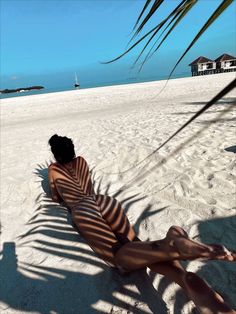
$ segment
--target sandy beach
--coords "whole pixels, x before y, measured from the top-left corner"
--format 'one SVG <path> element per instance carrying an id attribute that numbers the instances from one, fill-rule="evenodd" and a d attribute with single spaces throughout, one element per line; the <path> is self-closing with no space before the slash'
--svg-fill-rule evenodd
<path id="1" fill-rule="evenodd" d="M 110 268 L 96 256 L 78 233 L 72 228 L 70 216 L 63 207 L 51 201 L 47 178 L 47 168 L 53 158 L 47 143 L 52 134 L 65 135 L 74 139 L 77 155 L 81 155 L 89 162 L 97 192 L 113 196 L 122 202 L 126 212 L 138 235 L 143 240 L 161 239 L 171 225 L 178 225 L 184 228 L 193 239 L 209 243 L 219 243 L 236 250 L 236 167 L 235 163 L 236 141 L 236 90 L 232 91 L 198 118 L 150 158 L 145 158 L 150 154 L 208 101 L 235 78 L 235 73 L 220 74 L 170 80 L 163 91 L 164 81 L 106 87 L 11 98 L 1 100 L 1 205 L 0 314 L 34 313 L 47 314 L 86 314 L 105 313 L 120 314 L 126 313 L 191 314 L 194 307 L 177 285 L 150 271 L 139 271 L 123 277 Z M 196 272 L 218 291 L 232 307 L 236 308 L 236 263 L 213 261 L 194 261 L 184 263 L 188 270 Z"/>

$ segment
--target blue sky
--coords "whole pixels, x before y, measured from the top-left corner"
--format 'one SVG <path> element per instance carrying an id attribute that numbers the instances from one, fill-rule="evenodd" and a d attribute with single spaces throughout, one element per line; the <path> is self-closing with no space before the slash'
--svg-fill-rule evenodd
<path id="1" fill-rule="evenodd" d="M 114 63 L 105 66 L 99 62 L 109 60 L 123 52 L 131 36 L 133 26 L 145 2 L 144 0 L 30 0 L 23 1 L 19 0 L 1 0 L 1 88 L 11 88 L 35 84 L 55 88 L 70 87 L 74 82 L 74 72 L 76 71 L 82 86 L 91 85 L 108 84 L 123 81 L 128 81 L 135 77 L 139 80 L 151 80 L 168 75 L 171 69 L 184 49 L 190 42 L 192 38 L 221 1 L 222 0 L 201 0 L 194 8 L 158 52 L 146 65 L 137 78 L 137 70 L 131 70 L 132 63 L 140 50 L 141 46 L 125 57 Z M 235 1 L 209 29 L 184 59 L 175 72 L 176 75 L 185 75 L 190 71 L 188 64 L 196 58 L 201 55 L 214 59 L 224 52 L 236 55 L 236 3 Z M 155 15 L 145 30 L 149 30 L 155 24 L 180 1 L 168 0 L 166 6 L 161 6 L 159 14 Z"/>

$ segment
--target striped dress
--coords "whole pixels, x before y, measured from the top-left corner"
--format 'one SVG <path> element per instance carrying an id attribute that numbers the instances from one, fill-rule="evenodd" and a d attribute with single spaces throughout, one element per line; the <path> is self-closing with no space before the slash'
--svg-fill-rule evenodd
<path id="1" fill-rule="evenodd" d="M 65 164 L 54 163 L 49 166 L 49 181 L 53 200 L 60 203 L 64 202 L 67 208 L 71 209 L 72 221 L 78 230 L 93 250 L 104 260 L 111 266 L 115 266 L 114 256 L 117 250 L 124 244 L 135 239 L 135 233 L 128 220 L 120 203 L 114 198 L 104 195 L 95 195 L 88 165 L 83 157 L 77 157 L 69 163 Z"/>

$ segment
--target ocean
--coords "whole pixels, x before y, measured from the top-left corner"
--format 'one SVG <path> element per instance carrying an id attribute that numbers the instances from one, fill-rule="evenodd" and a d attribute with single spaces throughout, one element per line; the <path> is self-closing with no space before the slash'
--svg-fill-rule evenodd
<path id="1" fill-rule="evenodd" d="M 81 84 L 79 89 L 84 89 L 100 87 L 128 84 L 147 82 L 165 80 L 169 77 L 167 76 L 159 76 L 161 77 L 137 78 L 131 78 L 124 80 L 108 82 L 102 82 L 90 84 L 81 82 L 80 84 Z M 70 91 L 78 89 L 73 86 L 75 85 L 70 85 L 72 86 L 49 87 L 45 87 L 44 89 L 38 90 L 32 90 L 28 91 L 11 93 L 5 94 L 0 94 L 0 99 L 4 99 L 14 97 L 18 97 L 25 96 L 42 94 L 58 92 L 66 91 Z M 174 75 L 170 78 L 172 79 L 186 77 L 190 77 L 191 75 L 192 74 L 186 72 L 179 75 Z"/>

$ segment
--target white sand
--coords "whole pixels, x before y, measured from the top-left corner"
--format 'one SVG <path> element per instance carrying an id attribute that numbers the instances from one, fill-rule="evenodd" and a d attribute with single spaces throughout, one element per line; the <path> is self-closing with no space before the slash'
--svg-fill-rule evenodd
<path id="1" fill-rule="evenodd" d="M 224 149 L 236 145 L 235 110 L 232 105 L 236 92 L 232 92 L 206 112 L 153 156 L 136 167 L 132 167 L 153 151 L 179 127 L 235 77 L 235 72 L 208 76 L 171 80 L 163 92 L 158 94 L 165 81 L 155 82 L 12 98 L 1 100 L 1 261 L 0 313 L 84 314 L 97 313 L 192 313 L 193 303 L 188 301 L 177 285 L 172 284 L 161 276 L 153 273 L 139 272 L 123 277 L 112 271 L 93 253 L 83 240 L 72 228 L 67 213 L 44 194 L 48 191 L 47 178 L 47 164 L 52 158 L 47 141 L 55 133 L 73 138 L 78 154 L 85 157 L 93 170 L 96 183 L 101 192 L 116 196 L 123 204 L 132 223 L 141 239 L 161 239 L 171 225 L 179 225 L 185 228 L 193 238 L 210 243 L 220 242 L 228 247 L 236 249 L 236 181 L 235 154 Z M 203 277 L 235 307 L 236 283 L 235 263 L 194 261 L 186 264 L 188 270 L 195 271 Z"/>

